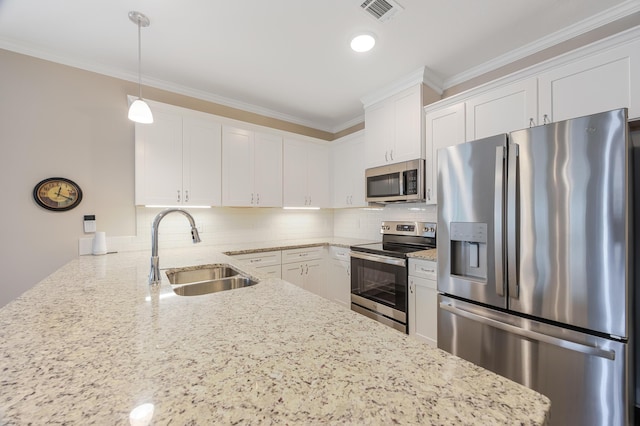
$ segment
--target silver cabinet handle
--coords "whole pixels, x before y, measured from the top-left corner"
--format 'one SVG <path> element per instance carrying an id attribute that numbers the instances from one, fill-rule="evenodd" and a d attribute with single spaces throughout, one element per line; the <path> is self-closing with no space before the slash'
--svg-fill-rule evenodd
<path id="1" fill-rule="evenodd" d="M 251 193 L 251 202 L 249 203 L 254 204 L 254 193 Z"/>
<path id="2" fill-rule="evenodd" d="M 507 191 L 507 206 L 506 210 L 507 218 L 507 267 L 509 291 L 509 297 L 519 298 L 519 291 L 517 265 L 517 256 L 518 252 L 516 235 L 518 226 L 517 219 L 517 182 L 518 160 L 518 145 L 511 143 L 508 150 Z"/>
<path id="3" fill-rule="evenodd" d="M 179 190 L 177 190 L 177 202 L 180 202 L 181 200 L 181 191 Z"/>
<path id="4" fill-rule="evenodd" d="M 391 161 L 393 161 L 393 149 L 392 151 L 391 149 L 390 154 Z"/>
<path id="5" fill-rule="evenodd" d="M 541 333 L 522 328 L 476 314 L 460 308 L 452 306 L 450 303 L 442 302 L 439 305 L 440 309 L 447 311 L 455 315 L 463 317 L 479 323 L 493 327 L 528 339 L 545 343 L 560 347 L 585 354 L 613 360 L 615 359 L 615 352 L 612 350 L 607 350 L 583 344 L 561 339 Z"/>
<path id="6" fill-rule="evenodd" d="M 420 271 L 425 272 L 431 273 L 435 273 L 435 269 L 427 269 L 423 267 L 419 267 Z"/>
<path id="7" fill-rule="evenodd" d="M 305 264 L 306 268 L 305 274 L 308 275 L 309 268 L 308 264 Z"/>
<path id="8" fill-rule="evenodd" d="M 429 200 L 430 202 L 431 198 L 431 188 L 427 188 L 427 200 Z"/>
<path id="9" fill-rule="evenodd" d="M 385 151 L 385 162 L 388 162 L 389 161 L 388 156 L 388 151 Z"/>
<path id="10" fill-rule="evenodd" d="M 185 190 L 185 202 L 189 202 L 189 191 L 187 190 Z"/>
<path id="11" fill-rule="evenodd" d="M 410 283 L 409 288 L 410 293 L 414 294 L 414 284 L 413 279 Z"/>
<path id="12" fill-rule="evenodd" d="M 497 295 L 504 296 L 503 235 L 503 211 L 504 205 L 503 201 L 504 195 L 504 160 L 505 146 L 496 147 L 495 164 L 494 210 L 494 245 L 495 267 L 495 286 Z"/>
<path id="13" fill-rule="evenodd" d="M 260 199 L 259 194 L 258 192 L 256 196 L 257 198 L 256 204 L 259 205 L 260 203 Z"/>
<path id="14" fill-rule="evenodd" d="M 530 128 L 535 126 L 535 123 L 533 118 L 530 118 L 529 122 L 529 126 Z"/>
<path id="15" fill-rule="evenodd" d="M 543 119 L 543 124 L 547 124 L 551 122 L 547 114 L 544 114 Z"/>

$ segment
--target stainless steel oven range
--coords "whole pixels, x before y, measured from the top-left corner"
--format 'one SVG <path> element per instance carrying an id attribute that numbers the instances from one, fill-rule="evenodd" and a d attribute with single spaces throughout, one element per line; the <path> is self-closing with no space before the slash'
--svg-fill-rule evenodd
<path id="1" fill-rule="evenodd" d="M 414 252 L 436 247 L 436 223 L 422 222 L 386 221 L 381 224 L 382 243 L 376 243 L 351 246 L 351 309 L 355 311 L 405 333 L 408 333 L 407 305 L 408 301 L 408 269 L 407 264 L 408 254 Z"/>

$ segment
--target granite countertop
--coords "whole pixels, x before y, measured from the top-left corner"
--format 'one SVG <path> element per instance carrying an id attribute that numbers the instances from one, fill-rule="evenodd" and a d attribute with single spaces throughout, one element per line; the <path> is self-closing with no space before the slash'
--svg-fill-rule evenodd
<path id="1" fill-rule="evenodd" d="M 377 241 L 348 238 L 334 237 L 329 237 L 325 238 L 302 239 L 290 240 L 286 240 L 273 242 L 245 243 L 241 243 L 233 245 L 227 245 L 223 247 L 219 247 L 220 251 L 227 255 L 236 255 L 252 253 L 257 253 L 270 251 L 294 249 L 321 246 L 335 246 L 347 248 L 353 245 L 373 243 Z"/>
<path id="2" fill-rule="evenodd" d="M 436 261 L 437 263 L 437 249 L 427 249 L 429 250 L 424 250 L 416 252 L 409 253 L 407 256 L 410 258 L 422 259 L 423 260 Z"/>
<path id="3" fill-rule="evenodd" d="M 174 295 L 164 273 L 159 287 L 148 287 L 149 251 L 78 257 L 0 310 L 0 424 L 130 424 L 130 412 L 137 407 L 151 407 L 152 424 L 247 424 L 270 423 L 299 424 L 546 424 L 550 401 L 540 394 L 412 338 L 277 278 L 264 279 L 255 286 L 189 298 Z M 225 262 L 258 277 L 260 273 L 209 247 L 160 250 L 160 268 Z M 149 424 L 142 420 L 131 424 Z"/>

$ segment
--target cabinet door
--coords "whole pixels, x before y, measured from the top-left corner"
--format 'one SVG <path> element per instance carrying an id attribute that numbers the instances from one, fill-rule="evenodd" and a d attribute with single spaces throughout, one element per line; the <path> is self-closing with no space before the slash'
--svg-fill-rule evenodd
<path id="1" fill-rule="evenodd" d="M 429 112 L 425 114 L 425 125 L 426 129 L 425 136 L 427 156 L 426 161 L 426 192 L 427 204 L 437 204 L 437 174 L 438 170 L 437 159 L 437 154 L 439 149 L 444 148 L 465 142 L 465 103 L 460 103 L 438 110 Z"/>
<path id="2" fill-rule="evenodd" d="M 435 281 L 409 276 L 409 300 L 411 312 L 409 312 L 409 333 L 416 338 L 425 342 L 434 347 L 437 347 L 437 313 L 438 309 L 437 294 L 437 285 Z"/>
<path id="3" fill-rule="evenodd" d="M 350 147 L 348 156 L 350 164 L 346 167 L 351 171 L 351 190 L 350 207 L 367 207 L 368 205 L 365 199 L 366 192 L 365 189 L 365 145 L 364 136 L 362 136 L 349 142 Z"/>
<path id="4" fill-rule="evenodd" d="M 640 82 L 638 78 L 640 74 L 640 42 L 636 41 L 562 66 L 540 75 L 539 79 L 540 115 L 544 121 L 545 115 L 548 121 L 559 121 L 625 107 L 629 108 L 629 118 L 640 117 Z"/>
<path id="5" fill-rule="evenodd" d="M 282 267 L 282 279 L 298 286 L 305 289 L 305 276 L 304 274 L 305 270 L 304 266 L 304 262 L 295 262 L 297 263 L 283 264 Z"/>
<path id="6" fill-rule="evenodd" d="M 306 170 L 307 192 L 309 199 L 309 205 L 316 207 L 330 207 L 329 170 L 329 147 L 324 145 L 320 145 L 309 143 L 307 146 L 307 166 Z"/>
<path id="7" fill-rule="evenodd" d="M 304 263 L 304 275 L 305 281 L 304 288 L 316 294 L 329 299 L 329 294 L 326 283 L 324 264 L 324 260 L 315 260 Z"/>
<path id="8" fill-rule="evenodd" d="M 335 208 L 354 207 L 360 207 L 367 206 L 365 199 L 364 176 L 365 172 L 364 153 L 365 146 L 364 141 L 364 135 L 360 135 L 349 140 L 337 142 L 331 146 L 331 151 L 332 157 L 331 162 L 332 166 L 331 179 L 333 197 L 332 206 Z"/>
<path id="9" fill-rule="evenodd" d="M 222 202 L 224 206 L 250 206 L 254 205 L 253 182 L 254 171 L 253 150 L 253 145 L 254 137 L 253 132 L 246 130 L 232 127 L 224 126 L 222 140 Z"/>
<path id="10" fill-rule="evenodd" d="M 282 137 L 275 135 L 271 135 L 259 133 L 255 133 L 254 152 L 254 165 L 255 169 L 254 178 L 254 188 L 256 205 L 260 207 L 282 207 L 283 179 L 283 174 Z"/>
<path id="11" fill-rule="evenodd" d="M 350 263 L 347 261 L 341 261 L 333 259 L 329 263 L 329 267 L 327 283 L 327 295 L 329 299 L 339 304 L 347 309 L 350 309 Z"/>
<path id="12" fill-rule="evenodd" d="M 135 205 L 175 205 L 182 202 L 182 118 L 179 114 L 165 111 L 160 108 L 154 108 L 154 124 L 135 124 L 136 165 L 135 170 Z"/>
<path id="13" fill-rule="evenodd" d="M 336 144 L 331 146 L 332 156 L 332 170 L 331 177 L 333 189 L 333 198 L 332 207 L 337 208 L 350 207 L 350 201 L 353 191 L 352 175 L 350 171 L 350 145 L 346 142 Z"/>
<path id="14" fill-rule="evenodd" d="M 191 117 L 183 117 L 183 143 L 182 147 L 183 169 L 182 173 L 183 191 L 183 204 L 194 206 L 221 206 L 221 173 L 221 125 L 211 120 Z"/>
<path id="15" fill-rule="evenodd" d="M 421 86 L 409 90 L 395 100 L 395 132 L 394 145 L 390 152 L 390 163 L 412 160 L 419 158 L 424 158 L 424 153 L 422 148 L 423 144 L 422 105 Z"/>
<path id="16" fill-rule="evenodd" d="M 301 207 L 308 206 L 307 179 L 307 148 L 305 143 L 298 141 L 285 139 L 284 144 L 283 205 L 289 207 Z"/>
<path id="17" fill-rule="evenodd" d="M 531 78 L 526 80 L 507 85 L 469 99 L 466 103 L 467 122 L 466 131 L 466 137 L 468 141 L 488 137 L 529 127 L 537 124 L 537 78 Z"/>
<path id="18" fill-rule="evenodd" d="M 366 108 L 365 113 L 365 132 L 366 154 L 366 161 L 367 167 L 371 167 L 383 165 L 389 163 L 389 152 L 395 136 L 395 107 L 393 103 L 388 102 Z"/>

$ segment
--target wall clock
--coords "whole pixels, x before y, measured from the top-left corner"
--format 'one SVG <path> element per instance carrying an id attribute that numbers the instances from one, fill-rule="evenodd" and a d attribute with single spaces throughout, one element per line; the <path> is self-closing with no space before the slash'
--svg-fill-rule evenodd
<path id="1" fill-rule="evenodd" d="M 74 208 L 82 201 L 82 192 L 80 187 L 74 182 L 68 179 L 59 177 L 51 177 L 43 180 L 34 186 L 33 197 L 37 204 L 46 209 L 54 211 L 66 211 Z"/>

